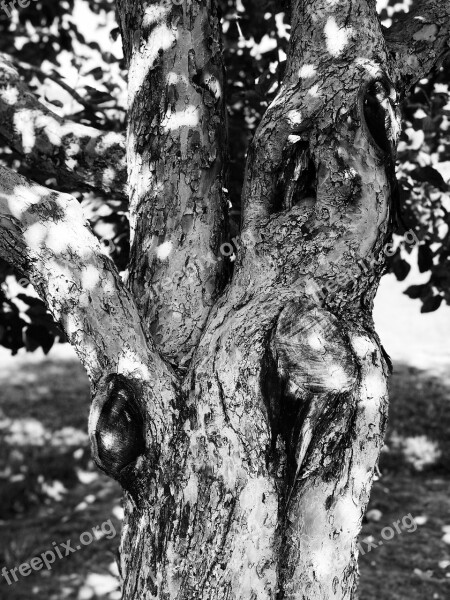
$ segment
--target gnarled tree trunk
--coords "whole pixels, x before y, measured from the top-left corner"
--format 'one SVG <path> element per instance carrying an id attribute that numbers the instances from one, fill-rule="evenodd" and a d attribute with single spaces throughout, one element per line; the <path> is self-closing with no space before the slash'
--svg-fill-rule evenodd
<path id="1" fill-rule="evenodd" d="M 76 201 L 36 185 L 1 167 L 0 199 L 1 256 L 26 270 L 65 330 L 92 378 L 93 400 L 89 426 L 95 462 L 120 482 L 125 490 L 126 514 L 121 546 L 123 599 L 230 600 L 354 599 L 357 581 L 357 537 L 366 506 L 386 424 L 388 360 L 373 328 L 372 309 L 393 218 L 395 148 L 400 127 L 399 101 L 410 86 L 448 53 L 449 10 L 447 1 L 428 0 L 390 30 L 381 30 L 373 0 L 293 0 L 290 50 L 280 91 L 263 118 L 249 150 L 243 196 L 243 220 L 237 260 L 231 277 L 218 250 L 227 236 L 224 185 L 226 124 L 219 17 L 215 0 L 159 1 L 118 0 L 118 10 L 129 69 L 128 186 L 131 204 L 132 248 L 128 286 L 122 282 L 85 224 Z M 99 186 L 96 162 L 91 185 Z M 10 141 L 21 146 L 14 131 Z"/>

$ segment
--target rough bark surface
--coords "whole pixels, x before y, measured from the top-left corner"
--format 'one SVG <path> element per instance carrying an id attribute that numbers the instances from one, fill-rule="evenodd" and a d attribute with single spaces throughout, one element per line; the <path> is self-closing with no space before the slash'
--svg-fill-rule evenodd
<path id="1" fill-rule="evenodd" d="M 415 2 L 410 13 L 400 17 L 385 33 L 388 48 L 392 58 L 395 62 L 396 73 L 398 78 L 397 83 L 401 91 L 405 93 L 419 80 L 429 74 L 432 69 L 441 65 L 445 57 L 449 55 L 450 41 L 449 37 L 450 5 L 447 0 L 427 0 L 419 2 Z"/>
<path id="2" fill-rule="evenodd" d="M 128 291 L 90 233 L 74 200 L 33 184 L 5 169 L 0 169 L 0 255 L 27 270 L 56 317 L 60 319 L 91 376 L 94 394 L 89 427 L 95 461 L 105 472 L 122 482 L 126 511 L 120 555 L 124 600 L 352 600 L 357 586 L 357 539 L 386 425 L 388 361 L 372 325 L 373 299 L 384 267 L 384 245 L 389 239 L 393 215 L 395 150 L 400 126 L 398 99 L 418 76 L 424 74 L 448 52 L 448 2 L 427 1 L 400 26 L 382 31 L 372 0 L 293 0 L 290 50 L 280 91 L 263 118 L 249 150 L 243 198 L 244 209 L 240 247 L 233 274 L 225 289 L 221 268 L 196 266 L 195 257 L 216 252 L 225 235 L 223 187 L 224 139 L 223 85 L 218 12 L 214 1 L 159 2 L 120 0 L 118 6 L 130 76 L 130 100 L 127 150 L 133 244 Z M 193 277 L 181 269 L 194 264 Z"/>
<path id="3" fill-rule="evenodd" d="M 213 261 L 226 234 L 226 211 L 223 176 L 226 139 L 223 68 L 221 51 L 220 26 L 216 1 L 162 2 L 119 0 L 118 6 L 125 53 L 129 66 L 129 109 L 128 152 L 131 226 L 131 248 L 130 283 L 146 321 L 146 325 L 162 352 L 174 365 L 183 367 L 189 362 L 221 284 L 223 263 Z"/>
<path id="4" fill-rule="evenodd" d="M 78 352 L 81 360 L 92 380 L 97 381 L 105 369 L 122 371 L 118 366 L 127 351 L 140 356 L 142 364 L 148 364 L 147 344 L 134 301 L 121 281 L 113 262 L 103 253 L 99 243 L 87 224 L 80 206 L 75 198 L 38 185 L 0 165 L 0 226 L 1 230 L 0 249 L 2 257 L 30 276 L 38 291 L 50 307 L 56 320 L 61 321 L 71 343 Z"/>

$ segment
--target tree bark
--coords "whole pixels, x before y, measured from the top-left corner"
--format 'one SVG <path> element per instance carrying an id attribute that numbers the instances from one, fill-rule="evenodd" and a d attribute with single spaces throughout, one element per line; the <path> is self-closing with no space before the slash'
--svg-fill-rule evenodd
<path id="1" fill-rule="evenodd" d="M 263 119 L 250 149 L 244 193 L 243 244 L 231 283 L 213 308 L 182 385 L 183 413 L 177 428 L 176 451 L 159 465 L 150 494 L 141 505 L 129 505 L 123 541 L 124 598 L 140 598 L 149 592 L 159 598 L 352 598 L 356 588 L 357 570 L 356 542 L 384 432 L 387 399 L 386 382 L 388 368 L 371 320 L 372 303 L 382 268 L 380 256 L 389 231 L 391 184 L 388 170 L 399 132 L 399 119 L 384 38 L 372 3 L 356 5 L 294 2 L 291 50 L 280 92 Z M 384 135 L 378 144 L 372 136 L 364 105 L 369 99 L 382 111 Z M 370 274 L 362 273 L 359 260 L 376 259 L 377 266 Z M 340 272 L 340 283 L 320 298 L 320 291 L 332 283 Z M 358 55 L 366 57 L 349 68 L 349 62 Z M 305 188 L 314 188 L 314 197 L 304 197 Z"/>
<path id="2" fill-rule="evenodd" d="M 223 262 L 214 260 L 226 235 L 226 202 L 224 196 L 224 161 L 226 149 L 223 64 L 221 53 L 220 26 L 216 1 L 162 2 L 119 0 L 118 5 L 125 54 L 129 67 L 129 120 L 127 153 L 129 166 L 131 245 L 130 283 L 147 327 L 161 351 L 177 367 L 186 370 L 213 304 L 224 283 Z"/>
<path id="3" fill-rule="evenodd" d="M 421 53 L 417 63 L 427 70 L 449 50 L 445 2 L 426 2 L 426 26 L 436 21 L 439 44 L 433 60 L 431 46 L 414 13 L 402 25 L 418 44 L 401 37 L 398 29 L 383 33 L 372 0 L 293 0 L 290 50 L 281 89 L 263 117 L 249 150 L 243 196 L 244 210 L 240 246 L 232 278 L 224 288 L 223 266 L 199 267 L 192 279 L 179 269 L 194 262 L 197 253 L 216 253 L 226 233 L 223 187 L 224 140 L 221 131 L 225 121 L 218 13 L 215 1 L 161 2 L 121 0 L 118 5 L 130 78 L 130 104 L 127 148 L 133 247 L 128 291 L 88 230 L 75 201 L 35 185 L 4 169 L 0 169 L 0 255 L 30 272 L 39 291 L 67 331 L 93 381 L 93 400 L 89 425 L 94 457 L 100 468 L 120 481 L 125 491 L 125 515 L 120 556 L 124 600 L 157 598 L 161 600 L 352 600 L 357 586 L 357 537 L 366 507 L 386 425 L 389 360 L 381 346 L 372 321 L 373 300 L 384 266 L 384 249 L 392 231 L 395 153 L 400 125 L 398 98 L 411 84 L 411 69 L 404 53 Z M 173 286 L 160 287 L 161 277 L 169 277 Z"/>
<path id="4" fill-rule="evenodd" d="M 415 2 L 411 11 L 397 20 L 385 33 L 386 41 L 391 57 L 395 62 L 395 67 L 397 74 L 397 85 L 404 95 L 417 82 L 422 78 L 427 76 L 433 68 L 439 67 L 448 56 L 450 43 L 449 38 L 450 4 L 444 0 L 427 0 L 422 2 Z"/>

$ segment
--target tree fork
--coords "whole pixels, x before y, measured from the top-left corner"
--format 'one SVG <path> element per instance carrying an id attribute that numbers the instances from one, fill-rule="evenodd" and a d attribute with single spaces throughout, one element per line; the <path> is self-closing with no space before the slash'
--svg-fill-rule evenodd
<path id="1" fill-rule="evenodd" d="M 357 537 L 382 442 L 386 418 L 386 380 L 388 368 L 371 320 L 372 302 L 381 273 L 381 261 L 367 274 L 360 273 L 359 260 L 378 258 L 390 229 L 390 198 L 399 119 L 394 78 L 373 4 L 359 3 L 357 8 L 344 2 L 333 8 L 328 4 L 296 2 L 290 56 L 280 94 L 267 111 L 250 150 L 244 194 L 244 245 L 232 281 L 214 307 L 182 384 L 184 409 L 175 449 L 161 461 L 145 509 L 129 505 L 122 545 L 125 598 L 139 598 L 147 591 L 156 597 L 185 599 L 240 598 L 353 598 L 357 583 Z M 299 198 L 293 207 L 278 211 L 273 199 L 283 172 L 282 159 L 287 146 L 307 142 L 316 177 L 314 198 Z M 345 42 L 335 48 L 332 36 L 343 27 Z M 322 551 L 335 564 L 331 571 L 320 557 Z M 364 58 L 348 67 L 349 60 L 361 52 Z M 325 292 L 340 273 L 333 295 Z M 361 35 L 360 22 L 366 23 L 369 39 Z M 303 178 L 301 171 L 292 182 L 293 189 Z M 317 65 L 311 79 L 306 65 Z M 302 27 L 314 33 L 309 37 L 302 34 Z M 295 427 L 287 421 L 294 414 Z M 328 31 L 328 47 L 322 33 Z M 139 559 L 139 569 L 130 566 Z M 304 39 L 314 40 L 303 47 Z"/>
<path id="2" fill-rule="evenodd" d="M 195 0 L 178 3 L 120 0 L 119 9 L 126 56 L 130 66 L 130 112 L 128 156 L 134 251 L 130 272 L 131 294 L 91 233 L 74 198 L 45 189 L 0 166 L 0 256 L 27 272 L 68 335 L 92 381 L 93 399 L 89 428 L 95 462 L 126 489 L 121 554 L 124 600 L 158 599 L 163 600 L 352 600 L 357 584 L 357 537 L 382 442 L 386 419 L 388 366 L 373 325 L 371 306 L 383 268 L 382 249 L 391 229 L 395 150 L 399 128 L 398 98 L 413 81 L 446 55 L 448 43 L 448 2 L 429 1 L 402 24 L 410 39 L 401 39 L 398 27 L 383 35 L 373 1 L 292 0 L 292 34 L 285 75 L 279 92 L 260 123 L 249 152 L 243 196 L 243 236 L 233 276 L 224 291 L 219 270 L 198 272 L 197 284 L 183 282 L 172 271 L 188 259 L 198 239 L 201 252 L 215 251 L 225 231 L 222 191 L 223 155 L 218 151 L 222 109 L 219 27 L 215 4 Z M 175 289 L 161 291 L 152 307 L 149 288 L 163 273 L 176 281 Z M 183 148 L 198 159 L 190 182 Z M 189 203 L 201 204 L 200 189 L 210 204 L 196 214 Z M 183 324 L 177 329 L 170 320 L 180 311 Z M 417 53 L 418 71 L 412 77 L 412 54 Z M 182 100 L 198 108 L 198 122 Z M 359 266 L 363 259 L 371 266 L 364 273 Z M 439 44 L 434 59 L 431 38 Z"/>

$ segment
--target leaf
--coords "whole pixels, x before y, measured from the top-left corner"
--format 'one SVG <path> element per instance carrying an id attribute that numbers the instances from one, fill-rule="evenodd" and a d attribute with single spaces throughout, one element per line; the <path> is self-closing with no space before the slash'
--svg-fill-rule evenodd
<path id="1" fill-rule="evenodd" d="M 23 327 L 27 324 L 13 312 L 6 313 L 0 314 L 0 324 L 1 324 L 3 333 L 0 342 L 1 345 L 11 350 L 13 355 L 17 354 L 18 350 L 24 346 L 22 333 Z"/>
<path id="2" fill-rule="evenodd" d="M 396 277 L 399 281 L 403 281 L 408 275 L 411 269 L 411 267 L 408 262 L 407 262 L 401 258 L 399 253 L 393 256 L 392 263 L 392 269 Z"/>
<path id="3" fill-rule="evenodd" d="M 446 160 L 448 161 L 443 161 L 438 163 L 435 167 L 437 171 L 441 174 L 445 182 L 446 180 L 450 185 L 450 160 Z"/>
<path id="4" fill-rule="evenodd" d="M 94 79 L 98 80 L 102 79 L 103 76 L 104 78 L 104 73 L 103 69 L 99 66 L 97 66 L 86 73 L 86 75 L 91 75 L 95 78 Z"/>
<path id="5" fill-rule="evenodd" d="M 59 101 L 60 100 L 54 99 L 52 100 L 47 97 L 46 99 L 47 101 L 48 102 L 59 108 L 63 108 L 64 106 L 63 102 Z"/>
<path id="6" fill-rule="evenodd" d="M 115 27 L 110 31 L 110 35 L 111 39 L 115 42 L 118 38 L 120 34 L 120 29 L 119 27 Z"/>
<path id="7" fill-rule="evenodd" d="M 94 88 L 86 84 L 85 88 L 87 93 L 87 97 L 89 101 L 99 104 L 113 100 L 114 100 L 112 96 L 107 92 L 101 91 Z"/>
<path id="8" fill-rule="evenodd" d="M 429 296 L 424 302 L 422 307 L 421 308 L 421 313 L 425 313 L 432 312 L 436 311 L 440 306 L 442 302 L 443 298 L 442 296 Z"/>
<path id="9" fill-rule="evenodd" d="M 48 354 L 54 343 L 54 336 L 49 332 L 47 328 L 41 325 L 35 325 L 31 324 L 33 325 L 28 326 L 25 332 L 25 343 L 27 351 L 34 352 L 38 347 L 42 347 L 45 354 Z"/>
<path id="10" fill-rule="evenodd" d="M 418 260 L 419 272 L 423 273 L 432 269 L 433 265 L 433 253 L 431 249 L 428 244 L 419 246 L 418 255 Z"/>
<path id="11" fill-rule="evenodd" d="M 89 42 L 87 45 L 92 49 L 96 50 L 100 52 L 101 52 L 101 49 L 98 43 L 96 42 Z"/>
<path id="12" fill-rule="evenodd" d="M 32 328 L 32 325 L 25 330 L 24 335 L 24 339 L 25 345 L 27 352 L 33 352 L 39 348 L 40 347 L 40 343 L 39 339 L 38 339 L 32 335 L 33 331 L 29 332 Z"/>
<path id="13" fill-rule="evenodd" d="M 17 295 L 18 299 L 29 305 L 29 307 L 26 311 L 26 313 L 31 319 L 35 319 L 37 317 L 43 317 L 47 314 L 47 310 L 46 306 L 44 302 L 38 298 L 33 297 L 23 293 Z"/>
<path id="14" fill-rule="evenodd" d="M 416 181 L 428 183 L 439 189 L 443 191 L 447 191 L 447 186 L 440 172 L 428 165 L 422 167 L 418 167 L 410 172 L 410 174 Z"/>
<path id="15" fill-rule="evenodd" d="M 404 293 L 409 297 L 412 299 L 417 299 L 423 297 L 427 293 L 429 289 L 428 284 L 423 284 L 421 285 L 413 285 L 407 288 Z"/>

